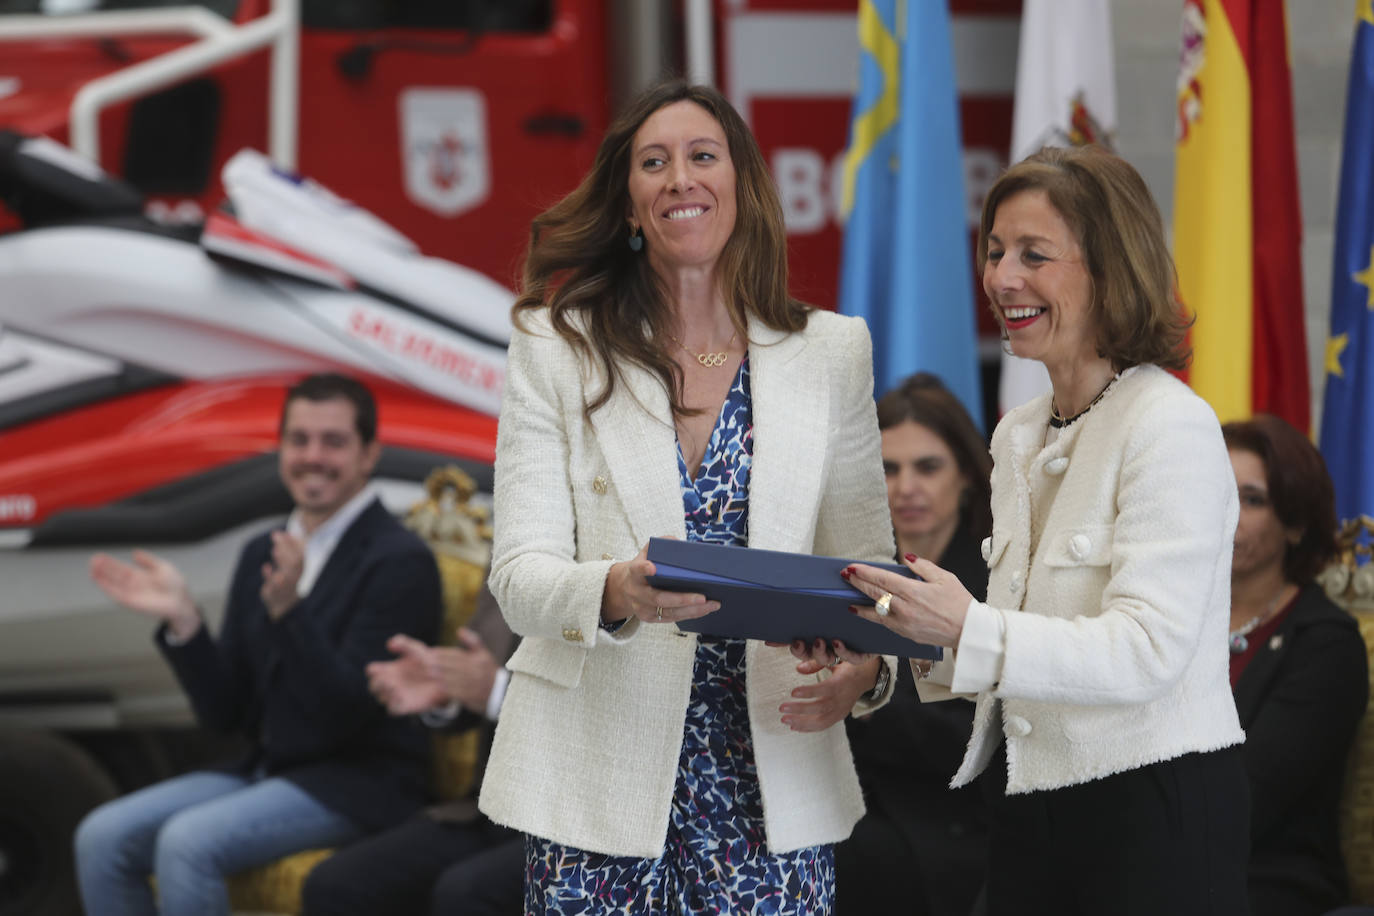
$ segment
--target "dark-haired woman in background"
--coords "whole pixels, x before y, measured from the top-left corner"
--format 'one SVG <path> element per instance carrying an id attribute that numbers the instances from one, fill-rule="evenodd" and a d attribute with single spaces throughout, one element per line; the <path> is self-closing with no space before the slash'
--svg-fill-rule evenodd
<path id="1" fill-rule="evenodd" d="M 1316 916 L 1347 900 L 1346 874 L 1339 847 L 1338 812 L 1347 755 L 1368 699 L 1367 651 L 1354 619 L 1329 600 L 1314 577 L 1334 557 L 1336 522 L 1332 484 L 1321 455 L 1304 435 L 1279 418 L 1261 415 L 1250 421 L 1225 424 L 1223 431 L 1237 479 L 1240 508 L 1232 565 L 1231 682 L 1246 740 L 1244 753 L 1251 791 L 1252 847 L 1248 876 L 1254 916 Z"/>
<path id="2" fill-rule="evenodd" d="M 986 822 L 983 802 L 975 786 L 950 790 L 949 777 L 958 767 L 971 731 L 974 706 L 966 701 L 921 704 L 909 665 L 902 665 L 891 703 L 870 716 L 845 720 L 868 811 L 848 840 L 836 846 L 837 912 L 842 916 L 900 912 L 914 916 L 965 916 L 982 882 L 986 853 Z M 978 601 L 985 597 L 988 570 L 980 552 L 981 541 L 991 533 L 990 487 L 991 459 L 984 439 L 960 402 L 933 374 L 917 373 L 883 396 L 877 406 L 888 498 L 898 553 L 937 558 L 939 566 L 956 574 Z"/>

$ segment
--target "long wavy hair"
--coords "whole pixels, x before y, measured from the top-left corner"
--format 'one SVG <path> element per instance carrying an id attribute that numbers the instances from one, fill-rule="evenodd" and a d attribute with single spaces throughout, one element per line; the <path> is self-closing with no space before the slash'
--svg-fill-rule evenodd
<path id="1" fill-rule="evenodd" d="M 523 329 L 522 314 L 546 307 L 554 331 L 602 369 L 605 385 L 585 406 L 586 416 L 608 402 L 625 366 L 636 365 L 658 376 L 668 393 L 674 417 L 692 414 L 682 400 L 682 374 L 667 343 L 673 318 L 666 288 L 650 266 L 644 251 L 634 252 L 628 247 L 629 179 L 633 139 L 644 122 L 661 107 L 687 100 L 707 111 L 722 127 L 736 174 L 736 223 L 717 263 L 719 291 L 741 336 L 752 319 L 777 330 L 794 331 L 805 328 L 810 308 L 789 295 L 786 239 L 780 201 L 760 149 L 740 116 L 716 89 L 673 80 L 652 87 L 636 97 L 605 133 L 591 170 L 574 191 L 534 219 L 523 269 L 521 293 L 512 309 L 512 321 Z"/>

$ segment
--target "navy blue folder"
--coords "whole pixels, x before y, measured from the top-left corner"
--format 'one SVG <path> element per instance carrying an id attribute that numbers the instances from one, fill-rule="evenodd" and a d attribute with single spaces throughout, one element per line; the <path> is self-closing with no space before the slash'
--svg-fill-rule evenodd
<path id="1" fill-rule="evenodd" d="M 944 652 L 940 647 L 915 642 L 847 611 L 850 605 L 873 605 L 873 600 L 843 580 L 839 573 L 855 561 L 837 558 L 651 537 L 646 557 L 656 566 L 656 574 L 647 580 L 658 589 L 699 593 L 722 604 L 720 609 L 702 617 L 680 621 L 678 628 L 713 636 L 751 638 L 775 642 L 816 639 L 839 640 L 855 651 L 939 660 Z M 869 563 L 907 576 L 914 577 L 906 567 L 888 563 Z"/>

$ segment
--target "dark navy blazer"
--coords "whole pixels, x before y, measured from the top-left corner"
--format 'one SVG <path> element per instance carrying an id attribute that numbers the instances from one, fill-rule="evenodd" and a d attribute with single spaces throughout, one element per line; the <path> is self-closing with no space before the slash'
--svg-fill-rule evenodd
<path id="1" fill-rule="evenodd" d="M 421 807 L 427 798 L 430 740 L 424 728 L 410 718 L 391 717 L 369 692 L 364 669 L 368 662 L 392 658 L 384 643 L 398 632 L 430 643 L 437 634 L 441 611 L 440 580 L 433 556 L 420 539 L 402 527 L 375 499 L 343 534 L 309 594 L 279 620 L 271 620 L 260 597 L 263 565 L 271 560 L 270 532 L 254 538 L 243 549 L 233 579 L 219 639 L 212 638 L 204 627 L 183 646 L 169 645 L 161 628 L 156 639 L 188 695 L 200 725 L 217 731 L 243 733 L 252 744 L 247 756 L 226 768 L 245 775 L 257 772 L 289 779 L 322 803 L 371 831 L 397 823 Z"/>

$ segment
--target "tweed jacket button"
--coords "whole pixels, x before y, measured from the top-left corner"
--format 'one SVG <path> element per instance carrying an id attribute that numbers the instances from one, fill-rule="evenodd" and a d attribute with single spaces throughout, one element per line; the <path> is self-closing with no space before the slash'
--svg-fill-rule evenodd
<path id="1" fill-rule="evenodd" d="M 583 637 L 580 628 L 564 628 L 563 632 L 563 636 L 566 641 L 573 642 L 583 642 Z"/>
<path id="2" fill-rule="evenodd" d="M 1044 468 L 1045 472 L 1051 475 L 1057 476 L 1063 474 L 1069 465 L 1069 458 L 1061 456 L 1050 460 L 1045 463 Z"/>
<path id="3" fill-rule="evenodd" d="M 1080 562 L 1084 561 L 1089 555 L 1092 545 L 1090 538 L 1086 535 L 1082 534 L 1075 534 L 1069 540 L 1068 545 L 1068 552 L 1073 559 Z"/>
<path id="4" fill-rule="evenodd" d="M 1023 571 L 1017 570 L 1012 574 L 1009 585 L 1013 593 L 1020 592 L 1024 584 L 1025 575 Z"/>
<path id="5" fill-rule="evenodd" d="M 599 475 L 594 478 L 592 485 L 592 490 L 598 495 L 604 495 L 607 491 L 608 487 L 608 483 L 605 477 Z"/>
<path id="6" fill-rule="evenodd" d="M 1006 730 L 1007 734 L 1013 737 L 1027 737 L 1032 731 L 1032 725 L 1028 720 L 1021 716 L 1014 715 L 1007 717 L 1006 726 Z"/>
<path id="7" fill-rule="evenodd" d="M 981 554 L 985 563 L 990 559 L 992 547 L 992 537 L 985 537 L 981 543 Z"/>
<path id="8" fill-rule="evenodd" d="M 600 556 L 602 560 L 614 560 L 614 556 L 608 553 L 604 553 Z"/>

